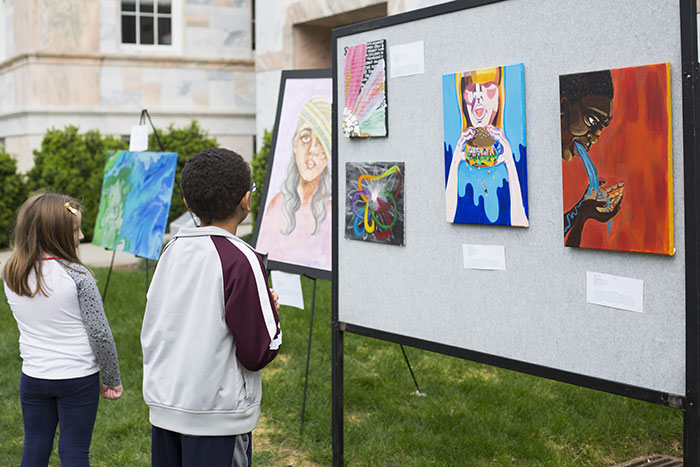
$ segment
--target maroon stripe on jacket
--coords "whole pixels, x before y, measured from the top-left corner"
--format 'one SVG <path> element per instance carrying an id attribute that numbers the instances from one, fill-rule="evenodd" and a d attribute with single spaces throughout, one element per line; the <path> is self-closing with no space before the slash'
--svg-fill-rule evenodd
<path id="1" fill-rule="evenodd" d="M 221 261 L 223 276 L 225 315 L 225 320 L 234 337 L 237 358 L 246 369 L 253 371 L 259 371 L 277 356 L 278 350 L 269 350 L 271 339 L 266 326 L 261 305 L 261 300 L 252 267 L 260 267 L 263 279 L 268 277 L 257 253 L 253 253 L 258 259 L 257 265 L 252 266 L 243 252 L 226 237 L 218 236 L 211 236 Z M 277 331 L 275 338 L 279 333 L 279 318 L 266 283 L 264 289 L 267 295 L 261 299 L 269 301 L 276 325 Z M 248 248 L 245 244 L 242 248 Z"/>

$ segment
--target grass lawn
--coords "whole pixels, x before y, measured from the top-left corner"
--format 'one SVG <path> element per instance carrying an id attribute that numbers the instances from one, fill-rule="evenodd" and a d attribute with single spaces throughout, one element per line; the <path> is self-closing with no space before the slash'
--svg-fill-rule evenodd
<path id="1" fill-rule="evenodd" d="M 406 348 L 424 397 L 418 397 L 398 345 L 350 334 L 345 334 L 345 459 L 348 466 L 609 465 L 653 452 L 682 457 L 682 415 L 681 411 L 410 348 Z M 331 438 L 330 283 L 319 281 L 304 432 L 299 432 L 309 320 L 309 312 L 283 307 L 280 313 L 285 338 L 280 355 L 263 372 L 264 390 L 261 421 L 254 434 L 254 464 L 260 466 L 332 465 Z M 144 271 L 115 270 L 110 281 L 106 309 L 118 347 L 125 393 L 120 401 L 101 401 L 91 451 L 94 466 L 150 466 L 150 428 L 147 409 L 141 398 L 141 358 L 139 336 L 145 298 Z M 18 385 L 21 362 L 18 355 L 17 329 L 3 295 L 0 305 L 0 466 L 19 465 L 23 435 Z M 310 308 L 312 282 L 303 278 L 305 301 Z M 96 274 L 102 290 L 107 270 L 97 269 Z M 50 465 L 59 465 L 56 451 Z"/>

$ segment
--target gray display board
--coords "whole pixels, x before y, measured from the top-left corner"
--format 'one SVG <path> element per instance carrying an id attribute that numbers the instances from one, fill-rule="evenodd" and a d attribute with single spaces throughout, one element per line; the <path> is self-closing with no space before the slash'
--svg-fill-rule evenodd
<path id="1" fill-rule="evenodd" d="M 385 38 L 389 71 L 392 65 L 391 46 L 424 40 L 425 74 L 387 79 L 388 111 L 388 138 L 352 139 L 342 138 L 342 107 L 337 129 L 338 192 L 334 193 L 339 213 L 345 212 L 345 162 L 401 161 L 405 163 L 405 247 L 343 239 L 344 217 L 334 219 L 341 234 L 337 238 L 338 321 L 350 324 L 670 394 L 685 395 L 685 276 L 683 142 L 680 23 L 678 1 L 640 0 L 611 1 L 509 0 L 339 37 L 335 46 L 338 75 L 336 103 L 344 103 L 343 47 Z M 560 139 L 559 75 L 650 64 L 670 61 L 671 80 L 675 257 L 571 248 L 563 246 L 562 165 Z M 530 228 L 455 224 L 445 222 L 442 74 L 524 62 Z M 590 304 L 586 300 L 587 270 L 644 280 L 644 311 L 639 313 Z M 504 245 L 506 271 L 482 271 L 463 268 L 463 244 Z"/>

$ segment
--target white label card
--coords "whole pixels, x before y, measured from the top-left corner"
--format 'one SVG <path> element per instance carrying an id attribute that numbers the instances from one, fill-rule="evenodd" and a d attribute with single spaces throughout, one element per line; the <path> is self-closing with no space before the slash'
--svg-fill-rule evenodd
<path id="1" fill-rule="evenodd" d="M 274 290 L 279 296 L 279 301 L 280 305 L 285 305 L 295 307 L 304 310 L 304 302 L 301 284 L 301 280 L 299 275 L 274 270 L 271 271 L 272 285 Z"/>
<path id="2" fill-rule="evenodd" d="M 129 151 L 135 152 L 138 151 L 146 151 L 148 148 L 148 125 L 139 125 L 137 126 L 132 126 L 131 130 L 129 147 Z"/>
<path id="3" fill-rule="evenodd" d="M 625 310 L 643 313 L 643 281 L 636 279 L 587 271 L 587 302 L 594 304 Z"/>
<path id="4" fill-rule="evenodd" d="M 506 270 L 505 255 L 505 247 L 502 245 L 485 245 L 463 244 L 463 249 L 464 269 L 471 269 L 494 270 Z"/>
<path id="5" fill-rule="evenodd" d="M 390 47 L 390 76 L 391 78 L 420 74 L 424 73 L 424 41 L 418 41 L 410 43 L 393 46 Z"/>

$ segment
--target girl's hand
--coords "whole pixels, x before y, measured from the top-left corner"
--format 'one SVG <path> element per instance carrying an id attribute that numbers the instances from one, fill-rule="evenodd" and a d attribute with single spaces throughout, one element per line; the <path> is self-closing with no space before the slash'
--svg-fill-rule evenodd
<path id="1" fill-rule="evenodd" d="M 101 393 L 103 398 L 110 400 L 114 400 L 118 399 L 122 396 L 123 390 L 123 385 L 113 386 L 108 386 L 102 383 L 101 388 Z"/>
<path id="2" fill-rule="evenodd" d="M 280 307 L 279 301 L 279 297 L 277 293 L 271 288 L 269 289 L 275 305 L 277 311 Z"/>
<path id="3" fill-rule="evenodd" d="M 476 128 L 474 127 L 468 127 L 462 134 L 465 140 L 465 142 L 471 140 L 475 137 L 476 133 Z"/>
<path id="4" fill-rule="evenodd" d="M 453 156 L 452 163 L 457 166 L 462 160 L 466 161 L 465 155 L 467 142 L 474 138 L 475 134 L 475 129 L 472 127 L 468 127 L 465 131 L 461 133 L 456 145 Z"/>
<path id="5" fill-rule="evenodd" d="M 505 135 L 502 129 L 499 128 L 492 125 L 489 125 L 487 128 L 488 133 L 495 139 L 501 141 L 505 140 Z"/>
<path id="6" fill-rule="evenodd" d="M 475 128 L 469 126 L 465 131 L 460 134 L 460 138 L 458 139 L 457 148 L 462 152 L 466 151 L 466 146 L 467 142 L 471 140 L 475 137 L 476 133 Z"/>
<path id="7" fill-rule="evenodd" d="M 502 129 L 494 126 L 489 126 L 487 129 L 489 133 L 496 141 L 500 143 L 503 148 L 502 152 L 497 159 L 497 163 L 505 162 L 508 164 L 514 164 L 513 156 L 511 146 Z"/>

